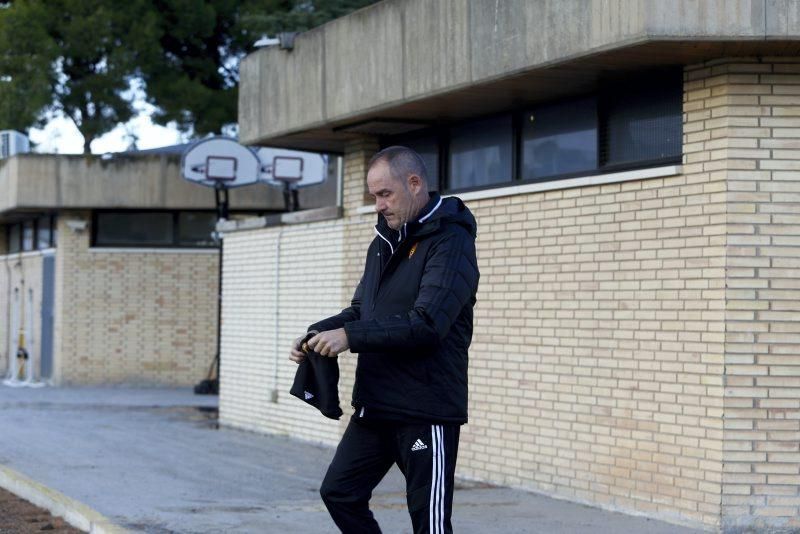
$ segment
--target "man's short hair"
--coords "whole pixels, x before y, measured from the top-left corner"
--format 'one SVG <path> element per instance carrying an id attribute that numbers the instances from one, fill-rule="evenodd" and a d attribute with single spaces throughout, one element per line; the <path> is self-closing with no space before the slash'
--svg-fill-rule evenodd
<path id="1" fill-rule="evenodd" d="M 397 180 L 403 180 L 413 174 L 418 175 L 426 185 L 428 176 L 425 164 L 421 156 L 415 150 L 402 146 L 390 146 L 376 153 L 369 162 L 368 170 L 381 161 L 385 161 L 389 166 L 391 176 Z"/>

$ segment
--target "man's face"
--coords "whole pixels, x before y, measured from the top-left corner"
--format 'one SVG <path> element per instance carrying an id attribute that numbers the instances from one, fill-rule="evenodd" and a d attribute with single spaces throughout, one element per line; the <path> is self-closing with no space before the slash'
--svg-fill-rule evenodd
<path id="1" fill-rule="evenodd" d="M 379 161 L 368 171 L 367 180 L 369 194 L 375 198 L 375 208 L 378 213 L 382 214 L 391 228 L 398 231 L 413 215 L 412 211 L 414 208 L 413 195 L 409 188 L 408 184 L 400 180 L 396 180 L 391 176 L 389 166 L 385 161 Z"/>

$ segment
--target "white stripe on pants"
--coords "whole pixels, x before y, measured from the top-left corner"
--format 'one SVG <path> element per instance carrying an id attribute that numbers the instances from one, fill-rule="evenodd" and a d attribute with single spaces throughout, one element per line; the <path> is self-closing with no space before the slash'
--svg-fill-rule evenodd
<path id="1" fill-rule="evenodd" d="M 432 471 L 430 505 L 430 534 L 444 534 L 444 475 L 445 471 L 444 450 L 442 438 L 442 429 L 441 425 L 432 425 L 431 429 L 432 453 Z"/>

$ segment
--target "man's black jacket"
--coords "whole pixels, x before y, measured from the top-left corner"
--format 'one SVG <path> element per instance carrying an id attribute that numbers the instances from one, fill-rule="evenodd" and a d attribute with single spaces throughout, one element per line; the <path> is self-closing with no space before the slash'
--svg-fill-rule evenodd
<path id="1" fill-rule="evenodd" d="M 444 199 L 434 193 L 415 221 L 407 223 L 399 232 L 390 229 L 380 214 L 375 238 L 369 247 L 363 276 L 357 287 L 350 306 L 337 315 L 310 326 L 309 330 L 325 331 L 344 327 L 352 353 L 359 353 L 352 403 L 360 414 L 403 420 L 458 424 L 467 422 L 467 376 L 468 348 L 472 338 L 473 310 L 479 277 L 475 249 L 476 221 L 461 200 L 453 197 Z"/>

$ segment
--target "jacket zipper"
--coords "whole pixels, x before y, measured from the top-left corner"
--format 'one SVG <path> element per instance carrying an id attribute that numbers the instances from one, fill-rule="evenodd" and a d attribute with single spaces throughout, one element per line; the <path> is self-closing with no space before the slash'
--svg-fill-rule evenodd
<path id="1" fill-rule="evenodd" d="M 371 309 L 375 310 L 375 303 L 377 299 L 383 278 L 384 274 L 394 259 L 395 255 L 395 250 L 391 243 L 391 241 L 387 238 L 375 227 L 374 229 L 376 234 L 388 245 L 391 253 L 388 260 L 385 265 L 381 265 L 378 281 L 372 298 Z M 401 241 L 398 245 L 398 252 L 400 247 L 404 243 Z M 380 264 L 383 264 L 382 257 Z"/>

